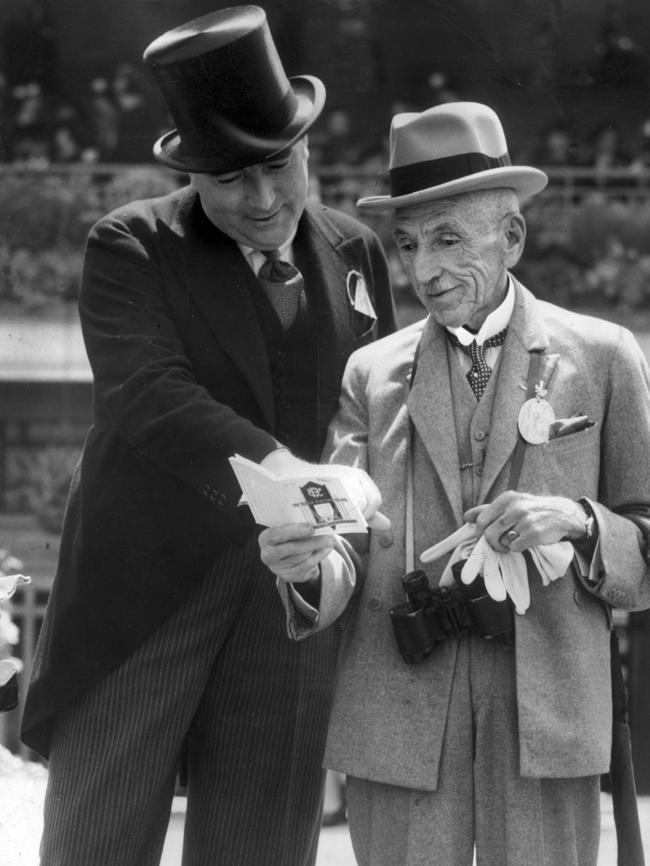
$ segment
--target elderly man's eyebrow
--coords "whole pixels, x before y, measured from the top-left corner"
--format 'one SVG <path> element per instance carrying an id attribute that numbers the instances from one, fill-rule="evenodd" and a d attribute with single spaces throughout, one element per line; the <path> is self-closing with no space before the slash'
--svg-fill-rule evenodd
<path id="1" fill-rule="evenodd" d="M 462 235 L 466 233 L 461 223 L 456 220 L 447 220 L 441 223 L 431 219 L 419 225 L 413 222 L 397 223 L 393 230 L 393 236 L 401 234 L 411 234 L 416 233 L 420 229 L 424 235 L 437 234 L 447 232 L 453 232 Z"/>

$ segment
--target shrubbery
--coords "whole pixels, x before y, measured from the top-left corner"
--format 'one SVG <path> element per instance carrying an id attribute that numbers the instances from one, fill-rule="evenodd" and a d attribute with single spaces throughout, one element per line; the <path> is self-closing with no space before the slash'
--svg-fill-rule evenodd
<path id="1" fill-rule="evenodd" d="M 525 212 L 529 231 L 526 252 L 516 274 L 539 297 L 573 307 L 610 307 L 624 312 L 644 308 L 650 300 L 650 201 L 610 201 L 598 193 L 586 198 L 578 205 L 568 208 L 558 203 L 546 202 L 543 197 L 529 205 Z"/>
<path id="2" fill-rule="evenodd" d="M 78 293 L 85 241 L 89 229 L 100 216 L 117 206 L 131 200 L 165 194 L 178 186 L 176 179 L 158 168 L 127 169 L 113 177 L 87 171 L 62 174 L 44 172 L 4 174 L 0 188 L 0 303 L 17 313 L 43 314 L 63 303 L 75 301 Z"/>
<path id="3" fill-rule="evenodd" d="M 101 170 L 55 174 L 44 172 L 5 175 L 0 190 L 0 302 L 19 312 L 42 314 L 55 306 L 76 300 L 86 234 L 93 223 L 104 213 L 130 200 L 164 194 L 178 187 L 179 177 L 154 166 L 127 168 L 115 175 L 102 174 Z M 596 192 L 575 204 L 547 194 L 533 200 L 525 210 L 529 230 L 526 253 L 516 273 L 537 295 L 573 307 L 598 305 L 633 310 L 643 307 L 650 299 L 650 201 L 613 201 Z M 383 216 L 365 218 L 383 239 L 391 261 L 397 297 L 406 286 L 390 236 L 390 221 Z M 328 196 L 336 196 L 336 189 L 324 186 Z"/>

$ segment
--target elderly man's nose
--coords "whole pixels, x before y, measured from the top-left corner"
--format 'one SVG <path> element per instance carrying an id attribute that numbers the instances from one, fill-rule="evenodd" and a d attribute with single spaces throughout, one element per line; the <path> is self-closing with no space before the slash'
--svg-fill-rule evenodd
<path id="1" fill-rule="evenodd" d="M 414 272 L 417 282 L 422 284 L 430 282 L 431 280 L 440 275 L 441 269 L 440 264 L 436 259 L 436 257 L 429 252 L 422 252 L 418 251 L 415 257 L 414 264 Z"/>

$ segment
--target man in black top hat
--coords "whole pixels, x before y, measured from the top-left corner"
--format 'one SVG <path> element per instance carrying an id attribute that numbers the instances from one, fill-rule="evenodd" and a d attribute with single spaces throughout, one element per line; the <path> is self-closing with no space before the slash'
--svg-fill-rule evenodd
<path id="1" fill-rule="evenodd" d="M 272 575 L 260 563 L 253 520 L 237 506 L 241 494 L 227 458 L 236 452 L 284 473 L 318 460 L 348 354 L 355 348 L 395 328 L 385 260 L 376 236 L 358 222 L 307 200 L 307 131 L 323 107 L 324 86 L 310 75 L 286 79 L 261 8 L 239 7 L 211 14 L 162 35 L 144 55 L 161 87 L 177 127 L 154 146 L 159 160 L 191 175 L 191 185 L 163 198 L 131 203 L 100 220 L 89 235 L 80 301 L 81 322 L 95 380 L 94 419 L 72 487 L 61 544 L 60 561 L 37 652 L 23 723 L 23 739 L 51 761 L 42 850 L 42 866 L 145 866 L 159 862 L 181 755 L 186 755 L 187 801 L 184 865 L 303 866 L 314 862 L 319 828 L 322 754 L 337 640 L 334 630 L 300 646 L 288 641 Z M 360 500 L 370 517 L 379 502 L 376 487 L 357 470 Z"/>

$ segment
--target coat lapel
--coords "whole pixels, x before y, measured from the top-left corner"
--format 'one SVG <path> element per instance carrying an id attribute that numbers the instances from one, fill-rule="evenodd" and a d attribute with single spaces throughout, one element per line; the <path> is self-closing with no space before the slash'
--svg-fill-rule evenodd
<path id="1" fill-rule="evenodd" d="M 275 429 L 275 413 L 271 377 L 264 338 L 257 317 L 249 289 L 255 277 L 236 244 L 211 224 L 204 213 L 197 196 L 189 208 L 178 233 L 170 234 L 171 247 L 166 249 L 166 254 L 172 258 L 184 286 L 221 347 L 238 367 L 255 395 L 270 429 Z"/>
<path id="2" fill-rule="evenodd" d="M 296 264 L 305 277 L 306 290 L 315 309 L 318 322 L 319 344 L 319 356 L 323 365 L 338 364 L 349 356 L 353 346 L 353 335 L 351 329 L 351 312 L 345 288 L 350 261 L 360 260 L 360 256 L 349 257 L 349 251 L 363 242 L 361 236 L 344 237 L 318 206 L 309 203 L 299 225 L 294 244 L 294 255 Z"/>
<path id="3" fill-rule="evenodd" d="M 429 318 L 423 332 L 419 353 L 416 373 L 408 399 L 408 411 L 417 432 L 424 445 L 441 482 L 458 523 L 462 522 L 463 513 L 460 472 L 458 460 L 458 445 L 456 436 L 446 343 L 443 329 Z"/>
<path id="4" fill-rule="evenodd" d="M 489 500 L 494 483 L 513 453 L 518 437 L 518 414 L 525 400 L 530 359 L 533 352 L 543 352 L 541 372 L 549 383 L 560 355 L 547 354 L 549 342 L 533 296 L 515 280 L 515 304 L 499 363 L 497 384 L 491 418 L 489 442 L 479 494 L 479 504 Z"/>

